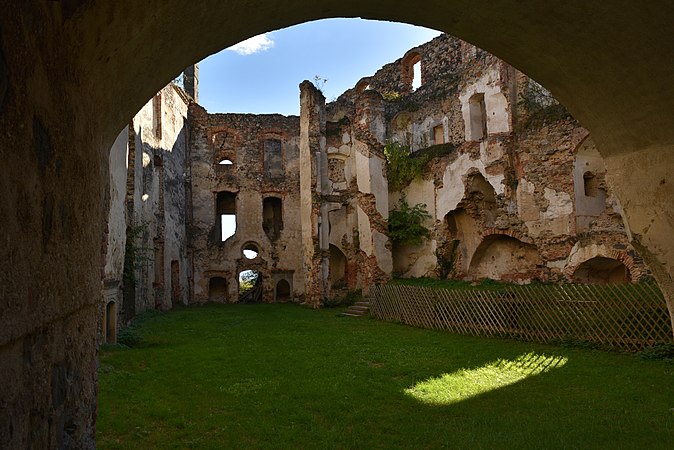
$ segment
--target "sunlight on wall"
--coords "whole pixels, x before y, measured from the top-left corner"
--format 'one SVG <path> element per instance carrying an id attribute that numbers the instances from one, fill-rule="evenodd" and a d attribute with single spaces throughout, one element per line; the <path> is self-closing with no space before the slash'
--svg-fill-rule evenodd
<path id="1" fill-rule="evenodd" d="M 567 363 L 568 358 L 559 356 L 550 356 L 540 355 L 532 352 L 520 356 L 513 360 L 500 359 L 475 369 L 462 369 L 450 374 L 446 374 L 420 382 L 404 391 L 408 395 L 424 403 L 436 405 L 446 405 L 462 401 L 480 394 L 516 383 L 532 376 L 547 372 L 553 369 L 561 367 Z"/>

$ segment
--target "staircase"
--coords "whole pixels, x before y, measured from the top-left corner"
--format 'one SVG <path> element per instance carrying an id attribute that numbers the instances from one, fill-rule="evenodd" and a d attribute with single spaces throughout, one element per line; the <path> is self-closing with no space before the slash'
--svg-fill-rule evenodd
<path id="1" fill-rule="evenodd" d="M 346 309 L 341 315 L 344 316 L 355 317 L 359 317 L 364 316 L 369 314 L 369 308 L 370 304 L 368 298 L 363 298 L 361 301 L 357 302 L 353 305 Z"/>

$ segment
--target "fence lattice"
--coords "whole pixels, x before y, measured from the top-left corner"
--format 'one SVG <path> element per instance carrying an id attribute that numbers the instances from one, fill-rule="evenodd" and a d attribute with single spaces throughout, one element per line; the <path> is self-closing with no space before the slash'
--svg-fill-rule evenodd
<path id="1" fill-rule="evenodd" d="M 674 342 L 669 314 L 663 295 L 655 283 L 646 283 L 611 285 L 577 285 L 571 284 L 514 286 L 496 290 L 455 290 L 403 285 L 383 285 L 374 287 L 370 293 L 370 306 L 372 315 L 381 320 L 398 322 L 413 326 L 432 329 L 442 329 L 457 333 L 484 336 L 500 336 L 540 342 L 566 341 L 570 339 L 591 342 L 628 351 L 635 351 L 657 344 Z"/>

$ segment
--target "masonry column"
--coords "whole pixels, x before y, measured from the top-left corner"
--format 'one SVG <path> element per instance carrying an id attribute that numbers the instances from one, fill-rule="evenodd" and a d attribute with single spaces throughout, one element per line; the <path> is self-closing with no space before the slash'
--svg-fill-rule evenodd
<path id="1" fill-rule="evenodd" d="M 367 295 L 371 286 L 386 282 L 390 277 L 393 268 L 390 241 L 388 237 L 388 185 L 385 173 L 385 161 L 383 151 L 386 134 L 386 121 L 383 100 L 380 94 L 375 91 L 365 91 L 356 99 L 356 115 L 354 132 L 357 140 L 354 146 L 356 162 L 357 197 L 358 203 L 356 209 L 357 214 L 360 250 L 364 253 L 364 264 L 361 270 L 364 276 L 363 293 Z"/>
<path id="2" fill-rule="evenodd" d="M 328 223 L 322 208 L 320 199 L 322 191 L 324 172 L 323 166 L 326 159 L 325 138 L 325 96 L 310 82 L 305 80 L 300 85 L 300 210 L 305 280 L 305 303 L 318 308 L 322 300 L 327 295 L 328 249 L 323 249 L 326 239 L 321 239 L 327 232 Z"/>
<path id="3" fill-rule="evenodd" d="M 613 191 L 620 200 L 627 223 L 626 227 L 631 243 L 652 271 L 665 297 L 674 330 L 674 214 L 672 206 L 674 202 L 674 181 L 670 170 L 674 165 L 674 146 L 652 146 L 647 148 L 631 152 L 604 156 L 607 169 L 607 177 Z"/>

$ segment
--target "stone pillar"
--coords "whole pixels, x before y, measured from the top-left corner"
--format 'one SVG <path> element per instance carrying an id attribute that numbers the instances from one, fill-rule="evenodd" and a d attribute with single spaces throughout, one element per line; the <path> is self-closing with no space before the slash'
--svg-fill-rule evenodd
<path id="1" fill-rule="evenodd" d="M 654 146 L 639 150 L 604 156 L 607 169 L 607 177 L 612 190 L 620 200 L 626 222 L 626 227 L 631 243 L 652 271 L 665 297 L 674 330 L 674 181 L 670 170 L 674 165 L 674 146 Z"/>
<path id="2" fill-rule="evenodd" d="M 376 91 L 364 91 L 356 100 L 356 135 L 357 141 L 354 146 L 356 163 L 356 178 L 358 189 L 356 210 L 359 236 L 359 246 L 364 255 L 365 263 L 361 269 L 364 276 L 363 293 L 367 295 L 372 285 L 384 282 L 390 278 L 392 267 L 391 245 L 388 235 L 387 223 L 388 217 L 388 185 L 385 175 L 385 162 L 383 152 L 383 147 L 386 137 L 386 123 L 383 99 Z"/>
<path id="3" fill-rule="evenodd" d="M 328 226 L 327 214 L 323 214 L 321 206 L 321 196 L 323 189 L 324 180 L 327 174 L 324 161 L 327 161 L 325 133 L 325 96 L 310 82 L 306 80 L 300 84 L 300 142 L 299 146 L 300 176 L 300 209 L 303 253 L 305 276 L 305 303 L 317 308 L 326 294 L 327 280 L 325 273 L 324 266 L 329 260 L 329 251 L 322 248 L 320 236 L 323 232 L 323 228 Z"/>
<path id="4" fill-rule="evenodd" d="M 198 64 L 194 64 L 186 68 L 183 73 L 183 83 L 185 92 L 196 102 L 198 102 Z"/>

